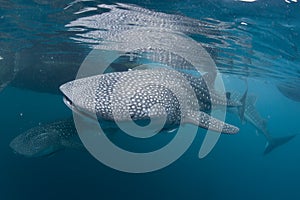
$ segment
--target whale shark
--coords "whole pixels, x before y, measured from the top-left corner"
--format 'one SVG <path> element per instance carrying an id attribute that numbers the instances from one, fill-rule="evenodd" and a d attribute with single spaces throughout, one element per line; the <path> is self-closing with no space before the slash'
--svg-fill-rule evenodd
<path id="1" fill-rule="evenodd" d="M 43 157 L 52 155 L 67 148 L 78 149 L 84 149 L 83 145 L 80 140 L 77 133 L 73 120 L 71 119 L 61 120 L 46 124 L 37 126 L 30 129 L 19 135 L 12 140 L 9 145 L 16 153 L 28 157 Z"/>
<path id="2" fill-rule="evenodd" d="M 246 120 L 245 121 L 250 123 L 255 127 L 263 134 L 267 141 L 266 146 L 264 151 L 264 155 L 268 154 L 274 150 L 276 148 L 288 142 L 296 136 L 297 135 L 292 135 L 281 137 L 275 137 L 271 136 L 268 130 L 267 125 L 267 120 L 263 118 L 257 110 L 255 106 L 257 99 L 257 97 L 253 95 L 250 95 L 246 97 L 244 93 L 244 95 L 239 94 L 235 92 L 231 92 L 230 99 L 234 101 L 235 100 L 240 100 L 244 101 L 244 103 L 242 107 L 233 108 L 229 108 L 228 111 L 237 114 L 241 120 L 242 121 Z M 240 115 L 240 110 L 242 109 L 243 111 L 243 115 Z"/>
<path id="3" fill-rule="evenodd" d="M 166 117 L 164 129 L 172 129 L 182 123 L 189 123 L 207 129 L 229 134 L 234 134 L 238 132 L 240 128 L 226 123 L 210 116 L 207 112 L 209 112 L 212 104 L 223 105 L 227 106 L 227 99 L 216 98 L 218 95 L 212 92 L 208 93 L 204 85 L 198 85 L 198 89 L 193 89 L 191 85 L 198 83 L 193 79 L 188 79 L 189 75 L 165 68 L 151 68 L 153 69 L 136 70 L 103 74 L 79 79 L 65 83 L 60 88 L 64 96 L 64 101 L 67 106 L 75 112 L 88 117 L 93 118 L 92 116 L 96 115 L 98 120 L 124 122 L 131 120 L 136 121 L 151 119 L 158 119 Z M 196 91 L 196 96 L 194 96 L 196 103 L 192 99 Z M 162 106 L 155 107 L 158 104 Z M 204 83 L 200 81 L 199 84 Z"/>

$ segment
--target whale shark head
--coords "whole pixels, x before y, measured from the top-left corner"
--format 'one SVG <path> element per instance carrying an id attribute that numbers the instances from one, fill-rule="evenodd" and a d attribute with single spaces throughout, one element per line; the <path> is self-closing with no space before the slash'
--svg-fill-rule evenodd
<path id="1" fill-rule="evenodd" d="M 19 135 L 10 142 L 9 146 L 13 149 L 15 153 L 29 157 L 39 157 L 48 156 L 66 148 L 81 149 L 82 145 L 78 137 L 74 123 L 72 119 L 68 119 L 66 120 L 62 120 L 47 124 L 34 127 Z"/>
<path id="2" fill-rule="evenodd" d="M 99 90 L 99 82 L 101 82 L 101 75 L 97 76 L 95 76 L 87 78 L 78 79 L 70 82 L 68 82 L 60 86 L 60 90 L 63 94 L 64 95 L 63 100 L 66 105 L 73 111 L 79 114 L 87 116 L 92 118 L 92 115 L 96 113 L 95 109 L 97 100 L 96 97 L 97 90 Z"/>
<path id="3" fill-rule="evenodd" d="M 59 143 L 57 134 L 46 130 L 42 131 L 39 129 L 32 129 L 27 132 L 21 134 L 12 140 L 9 145 L 14 151 L 15 153 L 26 156 L 27 157 L 38 157 L 51 155 L 53 153 L 61 149 L 62 149 L 62 147 Z"/>

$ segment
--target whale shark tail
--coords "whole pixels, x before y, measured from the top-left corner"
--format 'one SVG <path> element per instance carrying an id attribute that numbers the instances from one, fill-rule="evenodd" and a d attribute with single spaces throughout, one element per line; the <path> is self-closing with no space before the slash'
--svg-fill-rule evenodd
<path id="1" fill-rule="evenodd" d="M 289 136 L 283 137 L 273 138 L 269 140 L 268 141 L 266 145 L 265 152 L 264 150 L 264 155 L 267 155 L 268 154 L 276 148 L 288 142 L 296 136 L 297 135 L 291 135 Z"/>

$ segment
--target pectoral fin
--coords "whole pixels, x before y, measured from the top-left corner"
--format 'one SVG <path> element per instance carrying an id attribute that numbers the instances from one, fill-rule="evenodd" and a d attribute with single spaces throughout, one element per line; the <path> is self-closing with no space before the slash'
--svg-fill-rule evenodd
<path id="1" fill-rule="evenodd" d="M 203 112 L 199 111 L 191 111 L 187 113 L 187 116 L 185 116 L 184 121 L 186 123 L 190 123 L 206 129 L 207 129 L 223 133 L 232 134 L 234 134 L 238 132 L 239 130 L 240 129 L 236 127 L 232 125 L 231 125 L 212 117 L 209 115 Z"/>

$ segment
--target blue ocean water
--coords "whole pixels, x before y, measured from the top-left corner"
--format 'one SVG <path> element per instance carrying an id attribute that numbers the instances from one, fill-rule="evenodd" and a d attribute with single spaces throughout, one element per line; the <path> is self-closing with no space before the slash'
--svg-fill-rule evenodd
<path id="1" fill-rule="evenodd" d="M 70 149 L 49 156 L 38 158 L 28 158 L 14 153 L 9 144 L 12 139 L 30 128 L 70 117 L 72 113 L 63 102 L 58 86 L 75 78 L 78 67 L 90 50 L 103 41 L 109 40 L 122 30 L 132 26 L 172 28 L 185 33 L 203 46 L 214 60 L 223 77 L 226 90 L 244 93 L 246 79 L 248 83 L 248 95 L 257 96 L 256 109 L 264 119 L 267 119 L 269 133 L 274 137 L 281 137 L 300 133 L 299 125 L 299 79 L 300 75 L 299 60 L 299 30 L 299 2 L 290 0 L 265 1 L 259 0 L 251 2 L 227 0 L 213 1 L 155 1 L 127 1 L 122 4 L 112 1 L 48 1 L 44 0 L 24 1 L 12 1 L 0 1 L 0 38 L 0 68 L 0 83 L 3 88 L 0 94 L 1 132 L 0 198 L 5 200 L 18 199 L 198 199 L 300 199 L 300 155 L 299 150 L 300 140 L 298 136 L 266 155 L 263 154 L 266 143 L 265 137 L 250 123 L 242 123 L 237 115 L 227 112 L 226 121 L 239 127 L 241 131 L 235 135 L 222 134 L 214 149 L 203 159 L 198 158 L 199 149 L 206 133 L 205 129 L 199 129 L 196 137 L 189 149 L 177 160 L 169 166 L 154 172 L 136 174 L 121 172 L 104 165 L 87 152 Z M 283 85 L 283 92 L 278 89 L 279 85 Z M 123 10 L 125 14 L 119 15 Z"/>

